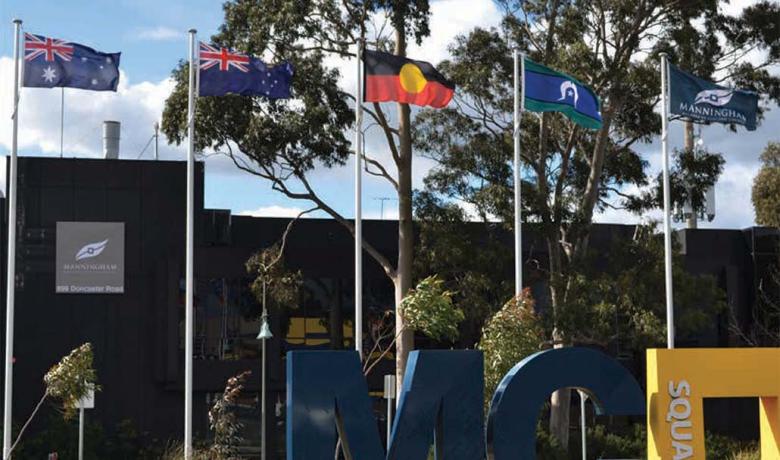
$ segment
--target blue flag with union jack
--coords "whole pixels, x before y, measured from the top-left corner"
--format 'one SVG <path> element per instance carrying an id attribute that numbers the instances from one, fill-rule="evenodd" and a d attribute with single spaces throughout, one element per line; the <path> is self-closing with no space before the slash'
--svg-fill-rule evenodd
<path id="1" fill-rule="evenodd" d="M 199 48 L 199 96 L 220 96 L 228 94 L 234 94 L 256 96 L 264 96 L 270 99 L 291 98 L 290 88 L 294 71 L 292 66 L 288 61 L 272 66 L 267 65 L 261 60 L 252 56 L 227 48 L 215 46 L 201 42 Z"/>
<path id="2" fill-rule="evenodd" d="M 119 80 L 119 63 L 121 53 L 105 53 L 96 51 L 86 46 L 48 37 L 25 33 L 24 48 L 25 52 L 23 72 L 23 86 L 48 88 L 57 87 L 68 87 L 99 91 L 116 91 Z"/>

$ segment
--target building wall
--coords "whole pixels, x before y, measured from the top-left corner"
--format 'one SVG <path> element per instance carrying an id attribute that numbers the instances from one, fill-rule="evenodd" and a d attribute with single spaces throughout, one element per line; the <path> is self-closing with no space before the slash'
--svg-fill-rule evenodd
<path id="1" fill-rule="evenodd" d="M 94 344 L 98 377 L 103 388 L 90 415 L 111 431 L 121 420 L 133 420 L 139 433 L 158 439 L 181 438 L 183 427 L 183 290 L 185 199 L 185 166 L 184 162 L 19 158 L 19 180 L 14 413 L 17 421 L 28 415 L 43 392 L 42 377 L 48 368 L 73 348 L 88 340 Z M 225 379 L 246 369 L 254 372 L 246 386 L 248 420 L 258 421 L 256 395 L 260 386 L 260 362 L 256 342 L 258 304 L 247 288 L 251 280 L 243 265 L 252 253 L 277 242 L 290 220 L 230 215 L 228 211 L 203 209 L 203 164 L 196 168 L 196 347 L 194 411 L 196 436 L 206 436 L 208 401 L 224 388 Z M 276 416 L 277 402 L 284 401 L 284 352 L 296 348 L 347 348 L 351 346 L 354 289 L 353 240 L 346 228 L 329 219 L 300 219 L 290 234 L 284 260 L 289 269 L 302 271 L 306 284 L 296 309 L 271 314 L 273 338 L 268 344 L 269 436 L 271 452 L 281 449 L 283 414 Z M 125 293 L 120 295 L 54 294 L 55 229 L 57 221 L 113 221 L 126 223 Z M 680 232 L 686 270 L 713 275 L 727 292 L 730 307 L 740 319 L 747 319 L 756 293 L 756 277 L 772 249 L 762 248 L 758 230 L 701 230 Z M 364 255 L 366 308 L 372 313 L 392 308 L 393 286 L 381 269 L 368 255 Z M 396 221 L 368 221 L 364 223 L 364 236 L 392 261 L 397 257 Z M 591 241 L 592 248 L 607 247 L 616 238 L 631 238 L 634 227 L 625 225 L 596 225 Z M 691 347 L 735 345 L 721 319 Z M 525 227 L 524 250 L 544 264 L 546 248 L 531 224 Z M 390 360 L 373 374 L 368 384 L 373 391 L 381 389 L 382 374 L 393 372 Z M 475 224 L 463 230 L 478 233 L 484 228 Z M 258 434 L 259 427 L 248 422 L 246 430 Z M 341 322 L 340 335 L 329 324 Z M 511 248 L 511 235 L 507 232 L 506 247 Z M 0 231 L 5 240 L 7 220 Z M 536 291 L 542 294 L 545 286 L 535 286 Z M 1 250 L 5 262 L 6 243 Z"/>

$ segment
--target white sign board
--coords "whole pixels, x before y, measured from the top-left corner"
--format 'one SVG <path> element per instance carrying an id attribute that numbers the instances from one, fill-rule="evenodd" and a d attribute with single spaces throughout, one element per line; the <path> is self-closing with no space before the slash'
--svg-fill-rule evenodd
<path id="1" fill-rule="evenodd" d="M 77 408 L 82 409 L 80 408 L 87 409 L 94 409 L 94 397 L 95 399 L 94 389 L 90 388 L 87 393 L 83 398 L 79 400 L 77 404 Z"/>

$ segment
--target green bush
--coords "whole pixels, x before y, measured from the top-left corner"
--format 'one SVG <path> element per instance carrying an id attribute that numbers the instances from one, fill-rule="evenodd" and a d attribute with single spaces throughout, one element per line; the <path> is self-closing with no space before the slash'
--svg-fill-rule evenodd
<path id="1" fill-rule="evenodd" d="M 754 442 L 741 442 L 725 436 L 707 432 L 705 439 L 705 443 L 708 460 L 760 460 L 760 453 L 758 443 Z"/>
<path id="2" fill-rule="evenodd" d="M 534 303 L 527 289 L 521 295 L 508 301 L 484 326 L 478 348 L 484 355 L 485 393 L 485 402 L 486 408 L 494 392 L 501 380 L 515 365 L 528 356 L 539 351 L 544 340 L 544 330 L 539 317 L 534 310 Z"/>
<path id="3" fill-rule="evenodd" d="M 587 429 L 587 442 L 588 456 L 594 458 L 646 458 L 646 428 L 644 424 L 635 424 L 628 428 L 626 432 L 614 432 L 603 425 L 598 425 Z M 574 443 L 579 447 L 580 437 L 570 437 Z M 578 449 L 570 445 L 570 452 L 578 452 Z"/>

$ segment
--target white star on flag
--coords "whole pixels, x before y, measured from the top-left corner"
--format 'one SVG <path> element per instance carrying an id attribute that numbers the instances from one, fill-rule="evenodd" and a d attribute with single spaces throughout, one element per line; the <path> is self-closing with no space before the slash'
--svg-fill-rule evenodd
<path id="1" fill-rule="evenodd" d="M 56 77 L 56 71 L 50 66 L 43 70 L 45 71 L 41 77 L 49 83 L 52 83 Z"/>

